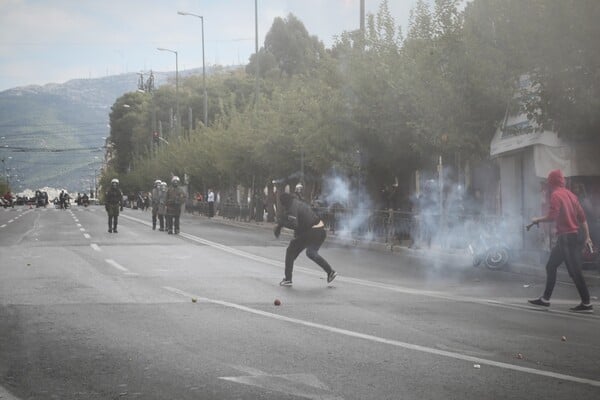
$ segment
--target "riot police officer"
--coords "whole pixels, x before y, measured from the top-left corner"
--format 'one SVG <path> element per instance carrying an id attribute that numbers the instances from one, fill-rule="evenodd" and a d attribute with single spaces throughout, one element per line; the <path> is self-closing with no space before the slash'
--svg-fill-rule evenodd
<path id="1" fill-rule="evenodd" d="M 160 187 L 161 181 L 157 179 L 154 182 L 153 188 L 151 194 L 152 217 L 152 229 L 155 230 L 156 228 L 159 205 Z M 162 222 L 161 225 L 162 228 Z"/>
<path id="2" fill-rule="evenodd" d="M 117 228 L 119 212 L 123 196 L 122 192 L 119 187 L 119 180 L 115 178 L 111 180 L 111 186 L 106 193 L 105 198 L 105 208 L 108 214 L 108 233 L 118 233 Z"/>
<path id="3" fill-rule="evenodd" d="M 167 224 L 168 234 L 178 234 L 180 229 L 180 219 L 181 207 L 185 200 L 185 194 L 179 186 L 180 180 L 178 176 L 174 176 L 171 181 L 171 185 L 166 194 L 166 202 Z"/>

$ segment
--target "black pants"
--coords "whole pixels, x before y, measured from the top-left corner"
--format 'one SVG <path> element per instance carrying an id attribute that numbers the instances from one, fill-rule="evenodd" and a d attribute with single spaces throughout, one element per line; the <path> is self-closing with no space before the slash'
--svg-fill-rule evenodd
<path id="1" fill-rule="evenodd" d="M 212 218 L 213 216 L 214 218 L 214 202 L 208 202 L 208 216 Z"/>
<path id="2" fill-rule="evenodd" d="M 180 227 L 180 215 L 179 213 L 177 214 L 167 214 L 166 218 L 167 222 L 167 224 L 166 222 L 168 232 L 173 233 L 173 230 L 175 233 L 179 233 Z"/>
<path id="3" fill-rule="evenodd" d="M 153 207 L 152 210 L 152 228 L 154 229 L 156 228 L 158 212 L 158 207 Z"/>
<path id="4" fill-rule="evenodd" d="M 290 281 L 292 280 L 293 264 L 295 260 L 304 249 L 307 249 L 306 254 L 308 257 L 316 263 L 328 274 L 333 271 L 331 267 L 327 261 L 319 255 L 318 251 L 327 236 L 324 228 L 313 228 L 308 231 L 297 236 L 290 243 L 286 251 L 285 266 L 285 279 Z"/>
<path id="5" fill-rule="evenodd" d="M 118 219 L 118 215 L 109 215 L 108 218 L 108 226 L 109 230 L 117 230 Z"/>
<path id="6" fill-rule="evenodd" d="M 549 300 L 552 294 L 556 282 L 557 270 L 560 265 L 564 262 L 570 276 L 575 284 L 583 304 L 589 304 L 590 300 L 590 296 L 582 272 L 582 244 L 578 237 L 578 233 L 572 233 L 568 234 L 563 234 L 558 236 L 557 242 L 552 250 L 548 261 L 546 265 L 547 278 L 546 279 L 546 287 L 543 295 L 544 299 Z"/>

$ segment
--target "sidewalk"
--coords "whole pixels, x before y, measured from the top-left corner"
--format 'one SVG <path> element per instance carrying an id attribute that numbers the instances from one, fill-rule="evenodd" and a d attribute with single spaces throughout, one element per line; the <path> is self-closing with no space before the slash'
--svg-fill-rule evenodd
<path id="1" fill-rule="evenodd" d="M 371 241 L 352 238 L 341 237 L 336 233 L 328 232 L 327 242 L 347 247 L 354 247 L 358 248 L 384 252 L 390 252 L 400 254 L 408 254 L 415 257 L 433 257 L 437 258 L 442 257 L 446 259 L 462 265 L 472 265 L 471 257 L 465 251 L 461 251 L 457 249 L 443 249 L 439 248 L 423 249 L 418 249 L 395 243 L 393 244 L 375 240 Z M 545 278 L 546 274 L 545 267 L 545 261 L 535 264 L 513 261 L 502 271 L 506 272 L 538 277 Z M 275 225 L 274 223 L 266 222 L 243 221 L 226 219 L 216 215 L 211 221 L 234 226 L 241 226 L 272 231 Z M 600 272 L 597 268 L 592 270 L 584 270 L 583 273 L 587 284 L 591 286 L 600 286 Z M 561 266 L 558 271 L 558 280 L 566 282 L 572 282 L 565 267 Z M 203 216 L 194 214 L 193 217 L 200 218 L 208 218 Z M 282 235 L 290 234 L 284 228 Z"/>

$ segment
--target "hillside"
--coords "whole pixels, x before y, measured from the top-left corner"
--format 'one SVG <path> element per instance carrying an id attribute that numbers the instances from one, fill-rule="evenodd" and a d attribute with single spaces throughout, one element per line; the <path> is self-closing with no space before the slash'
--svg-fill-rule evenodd
<path id="1" fill-rule="evenodd" d="M 5 162 L 11 185 L 16 192 L 29 188 L 34 189 L 47 186 L 64 188 L 72 192 L 89 189 L 93 182 L 94 170 L 100 169 L 104 154 L 102 146 L 110 131 L 108 124 L 111 105 L 124 93 L 137 90 L 138 75 L 133 73 L 93 79 L 82 79 L 72 80 L 62 84 L 53 84 L 19 87 L 0 92 L 0 137 L 1 157 Z M 171 73 L 155 73 L 155 83 L 157 87 L 166 82 Z"/>

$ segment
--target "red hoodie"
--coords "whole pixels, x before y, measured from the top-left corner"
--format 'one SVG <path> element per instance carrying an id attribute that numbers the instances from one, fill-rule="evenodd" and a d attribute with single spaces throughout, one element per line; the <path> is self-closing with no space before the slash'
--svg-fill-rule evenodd
<path id="1" fill-rule="evenodd" d="M 572 192 L 565 188 L 565 178 L 560 170 L 553 170 L 548 174 L 547 182 L 551 193 L 550 200 L 550 205 L 547 218 L 556 222 L 556 226 L 557 234 L 573 233 L 577 232 L 580 224 L 586 222 L 585 214 L 577 198 Z"/>

